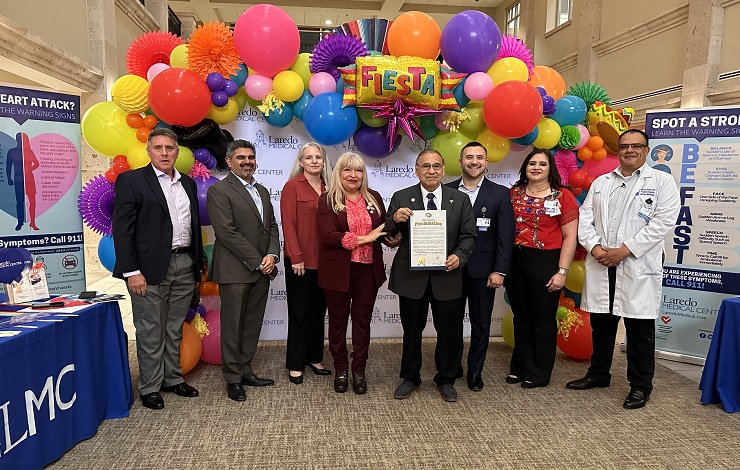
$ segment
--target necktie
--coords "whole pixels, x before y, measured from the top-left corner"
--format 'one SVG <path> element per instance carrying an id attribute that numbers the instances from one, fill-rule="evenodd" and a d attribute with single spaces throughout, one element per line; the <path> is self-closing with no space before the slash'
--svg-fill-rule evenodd
<path id="1" fill-rule="evenodd" d="M 434 201 L 434 197 L 435 197 L 433 193 L 428 193 L 427 196 L 428 199 L 427 210 L 437 210 L 437 207 Z"/>

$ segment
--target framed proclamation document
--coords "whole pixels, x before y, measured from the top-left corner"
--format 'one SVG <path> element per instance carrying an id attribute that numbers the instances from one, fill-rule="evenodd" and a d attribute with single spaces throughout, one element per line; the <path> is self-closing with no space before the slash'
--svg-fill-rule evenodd
<path id="1" fill-rule="evenodd" d="M 415 210 L 409 220 L 410 270 L 446 270 L 445 262 L 447 258 L 446 227 L 446 210 Z"/>

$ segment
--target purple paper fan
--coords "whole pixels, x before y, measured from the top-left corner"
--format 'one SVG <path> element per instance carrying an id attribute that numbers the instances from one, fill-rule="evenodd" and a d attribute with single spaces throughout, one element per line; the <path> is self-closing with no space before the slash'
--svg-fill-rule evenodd
<path id="1" fill-rule="evenodd" d="M 365 56 L 369 54 L 366 46 L 361 39 L 349 35 L 332 33 L 324 37 L 314 48 L 310 60 L 310 70 L 312 73 L 325 72 L 330 73 L 337 81 L 341 76 L 337 68 L 352 65 L 357 57 Z"/>
<path id="2" fill-rule="evenodd" d="M 81 190 L 78 199 L 78 210 L 85 224 L 92 230 L 105 236 L 112 236 L 112 219 L 114 195 L 114 185 L 108 181 L 104 175 L 98 175 L 87 183 Z"/>

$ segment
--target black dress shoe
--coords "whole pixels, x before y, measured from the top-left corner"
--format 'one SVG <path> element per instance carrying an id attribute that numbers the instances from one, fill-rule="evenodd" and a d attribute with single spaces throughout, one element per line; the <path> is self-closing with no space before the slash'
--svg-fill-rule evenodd
<path id="1" fill-rule="evenodd" d="M 147 394 L 141 395 L 141 400 L 143 406 L 150 409 L 159 410 L 164 408 L 164 400 L 158 392 L 153 392 Z"/>
<path id="2" fill-rule="evenodd" d="M 240 385 L 255 386 L 270 386 L 275 384 L 274 380 L 266 378 L 260 378 L 255 375 L 249 377 L 243 377 Z"/>
<path id="3" fill-rule="evenodd" d="M 308 363 L 307 366 L 313 371 L 315 375 L 331 375 L 332 371 L 328 369 L 324 368 L 318 368 L 313 365 L 314 364 Z"/>
<path id="4" fill-rule="evenodd" d="M 353 391 L 357 394 L 365 394 L 367 391 L 367 383 L 366 378 L 364 373 L 353 373 Z"/>
<path id="5" fill-rule="evenodd" d="M 290 382 L 294 384 L 302 384 L 303 382 L 303 374 L 302 374 L 298 376 L 294 376 L 289 374 L 289 376 L 288 377 Z"/>
<path id="6" fill-rule="evenodd" d="M 184 382 L 171 386 L 162 386 L 161 389 L 162 391 L 175 393 L 176 395 L 184 397 L 195 397 L 199 396 L 199 391 L 193 387 Z"/>
<path id="7" fill-rule="evenodd" d="M 336 393 L 345 393 L 348 388 L 348 374 L 346 370 L 342 372 L 336 372 L 334 380 L 334 389 Z"/>
<path id="8" fill-rule="evenodd" d="M 509 374 L 505 379 L 506 384 L 514 384 L 518 383 L 523 382 L 523 378 L 513 375 Z"/>
<path id="9" fill-rule="evenodd" d="M 484 386 L 482 379 L 481 374 L 472 374 L 468 379 L 468 388 L 473 391 L 481 391 Z"/>
<path id="10" fill-rule="evenodd" d="M 521 388 L 527 389 L 538 388 L 547 386 L 550 382 L 540 383 L 536 383 L 529 381 L 523 381 L 521 384 Z"/>
<path id="11" fill-rule="evenodd" d="M 609 383 L 600 382 L 591 378 L 591 377 L 587 375 L 579 379 L 571 381 L 566 384 L 566 388 L 576 390 L 586 390 L 594 388 L 604 388 L 609 386 Z"/>
<path id="12" fill-rule="evenodd" d="M 650 397 L 650 393 L 638 390 L 631 390 L 627 396 L 624 402 L 623 407 L 626 409 L 636 409 L 644 407 L 646 403 Z"/>
<path id="13" fill-rule="evenodd" d="M 228 383 L 227 386 L 227 392 L 228 398 L 235 401 L 240 402 L 246 401 L 246 394 L 244 389 L 241 383 Z"/>

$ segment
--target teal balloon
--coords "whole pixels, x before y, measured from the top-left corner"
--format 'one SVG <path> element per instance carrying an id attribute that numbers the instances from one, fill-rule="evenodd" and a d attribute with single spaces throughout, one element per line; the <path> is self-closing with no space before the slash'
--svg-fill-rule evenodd
<path id="1" fill-rule="evenodd" d="M 549 118 L 557 122 L 560 126 L 575 125 L 580 123 L 586 117 L 587 108 L 583 99 L 579 97 L 570 95 L 566 95 L 556 101 L 556 109 L 554 113 L 549 116 Z"/>
<path id="2" fill-rule="evenodd" d="M 313 97 L 313 96 L 308 90 L 304 90 L 304 91 L 301 97 L 293 103 L 293 111 L 294 115 L 299 121 L 303 121 L 303 119 L 306 107 Z"/>
<path id="3" fill-rule="evenodd" d="M 420 117 L 419 124 L 420 128 L 424 137 L 428 140 L 432 139 L 439 133 L 440 129 L 436 126 L 433 114 L 432 115 Z"/>
<path id="4" fill-rule="evenodd" d="M 244 84 L 248 76 L 248 69 L 245 64 L 241 63 L 240 68 L 235 74 L 230 76 L 230 80 L 237 84 L 238 87 L 242 87 Z"/>
<path id="5" fill-rule="evenodd" d="M 564 287 L 563 290 L 565 293 L 565 297 L 571 298 L 575 301 L 576 307 L 580 307 L 581 302 L 582 294 L 570 290 Z M 585 190 L 583 194 L 587 193 L 586 192 Z"/>
<path id="6" fill-rule="evenodd" d="M 344 94 L 345 84 L 344 80 L 340 77 L 339 77 L 337 81 L 336 92 L 342 94 Z"/>
<path id="7" fill-rule="evenodd" d="M 535 127 L 532 131 L 524 136 L 515 139 L 511 139 L 512 142 L 518 145 L 526 146 L 531 144 L 537 139 L 539 131 L 539 127 Z"/>
<path id="8" fill-rule="evenodd" d="M 459 107 L 461 108 L 466 106 L 471 101 L 467 96 L 464 91 L 464 84 L 468 77 L 465 77 L 453 90 L 453 94 Z"/>
<path id="9" fill-rule="evenodd" d="M 370 50 L 368 51 L 370 56 L 377 56 L 384 55 L 381 52 L 374 50 Z"/>
<path id="10" fill-rule="evenodd" d="M 285 103 L 282 109 L 282 113 L 277 110 L 278 109 L 270 111 L 269 115 L 265 115 L 265 121 L 272 126 L 282 128 L 287 126 L 292 120 L 294 116 L 293 110 L 293 106 L 289 103 Z"/>

